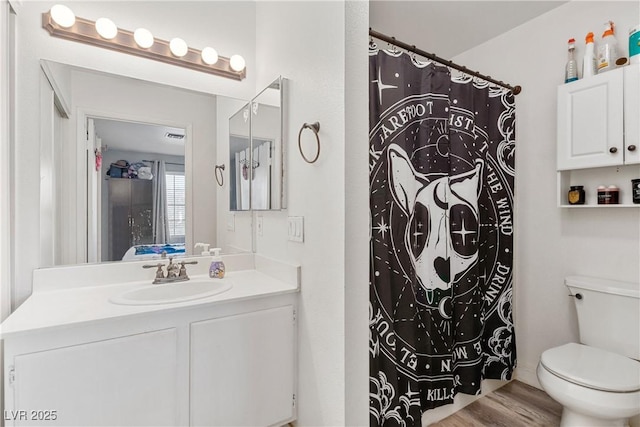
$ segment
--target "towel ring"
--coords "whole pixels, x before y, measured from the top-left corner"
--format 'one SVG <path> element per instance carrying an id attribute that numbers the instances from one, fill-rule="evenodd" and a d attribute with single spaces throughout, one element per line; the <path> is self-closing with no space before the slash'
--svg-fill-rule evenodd
<path id="1" fill-rule="evenodd" d="M 300 153 L 303 158 L 306 162 L 311 164 L 316 162 L 319 157 L 321 144 L 320 143 L 318 132 L 319 132 L 320 126 L 319 122 L 315 122 L 310 124 L 308 123 L 304 123 L 299 132 L 298 139 L 298 144 Z M 311 129 L 314 133 L 317 143 L 317 151 L 315 157 L 311 160 L 307 158 L 303 152 L 301 144 L 301 135 L 304 129 Z"/>
<path id="2" fill-rule="evenodd" d="M 224 184 L 224 176 L 222 171 L 226 170 L 225 169 L 225 165 L 223 164 L 221 165 L 216 165 L 215 168 L 215 178 L 218 185 L 222 187 Z"/>

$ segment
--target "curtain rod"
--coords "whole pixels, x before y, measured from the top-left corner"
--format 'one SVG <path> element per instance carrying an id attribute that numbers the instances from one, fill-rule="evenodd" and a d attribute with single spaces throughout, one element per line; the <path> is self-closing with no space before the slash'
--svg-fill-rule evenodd
<path id="1" fill-rule="evenodd" d="M 165 161 L 165 164 L 172 165 L 186 166 L 183 164 L 185 163 L 181 163 L 167 162 Z M 143 162 L 151 162 L 149 163 L 156 161 L 154 160 L 140 160 Z"/>
<path id="2" fill-rule="evenodd" d="M 480 78 L 484 80 L 511 90 L 514 95 L 518 95 L 522 90 L 521 86 L 517 85 L 513 86 L 503 82 L 494 79 L 489 76 L 484 75 L 476 71 L 471 70 L 464 66 L 459 65 L 450 60 L 443 59 L 434 54 L 429 53 L 415 47 L 415 45 L 410 45 L 401 41 L 396 40 L 396 38 L 385 35 L 369 28 L 369 35 L 375 38 L 386 42 L 434 61 L 449 67 L 459 70 L 466 74 Z"/>

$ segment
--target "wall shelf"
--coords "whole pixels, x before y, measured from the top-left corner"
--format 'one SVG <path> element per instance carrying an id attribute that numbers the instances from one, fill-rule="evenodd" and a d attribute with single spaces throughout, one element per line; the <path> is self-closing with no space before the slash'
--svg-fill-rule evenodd
<path id="1" fill-rule="evenodd" d="M 557 172 L 558 176 L 557 181 L 558 185 L 557 190 L 557 206 L 561 208 L 640 208 L 640 204 L 632 204 L 631 180 L 640 178 L 640 165 L 624 165 L 622 166 L 615 166 L 561 171 Z M 620 204 L 614 205 L 597 205 L 597 187 L 601 185 L 607 186 L 614 185 L 620 189 Z M 572 205 L 568 204 L 568 192 L 571 186 L 577 185 L 583 185 L 585 192 L 585 205 Z"/>
<path id="2" fill-rule="evenodd" d="M 596 205 L 598 204 L 592 205 L 575 205 L 563 204 L 558 207 L 565 208 L 640 208 L 640 204 L 627 204 L 607 205 Z"/>

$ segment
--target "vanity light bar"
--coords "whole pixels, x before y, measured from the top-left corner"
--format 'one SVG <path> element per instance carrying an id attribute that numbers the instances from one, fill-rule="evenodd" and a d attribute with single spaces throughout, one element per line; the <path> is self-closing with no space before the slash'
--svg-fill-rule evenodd
<path id="1" fill-rule="evenodd" d="M 139 47 L 135 41 L 133 32 L 118 28 L 117 35 L 111 39 L 105 39 L 98 34 L 94 21 L 76 17 L 74 24 L 68 28 L 62 27 L 55 22 L 50 11 L 42 14 L 42 25 L 52 36 L 84 43 L 163 62 L 179 66 L 236 80 L 242 80 L 247 76 L 245 67 L 240 71 L 235 71 L 231 67 L 229 58 L 219 56 L 216 64 L 208 65 L 202 59 L 202 53 L 199 49 L 188 48 L 186 55 L 179 57 L 174 56 L 170 49 L 170 42 L 156 38 L 151 46 L 147 49 Z"/>

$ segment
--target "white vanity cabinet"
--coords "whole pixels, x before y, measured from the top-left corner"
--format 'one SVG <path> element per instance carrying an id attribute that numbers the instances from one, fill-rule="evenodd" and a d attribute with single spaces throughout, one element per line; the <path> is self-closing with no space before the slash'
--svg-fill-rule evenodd
<path id="1" fill-rule="evenodd" d="M 636 164 L 640 163 L 640 146 L 639 142 L 640 116 L 639 102 L 640 96 L 639 82 L 640 78 L 640 64 L 634 64 L 558 87 L 557 130 L 557 171 L 587 168 Z"/>
<path id="2" fill-rule="evenodd" d="M 234 284 L 231 290 L 207 300 L 157 306 L 121 306 L 108 303 L 105 296 L 113 292 L 111 286 L 51 292 L 32 296 L 3 326 L 4 373 L 4 421 L 6 426 L 246 426 L 283 425 L 296 419 L 296 310 L 298 286 L 276 280 L 258 272 L 240 272 L 233 276 Z"/>
<path id="3" fill-rule="evenodd" d="M 161 426 L 178 424 L 178 399 L 177 332 L 175 328 L 158 331 L 15 355 L 8 373 L 8 383 L 4 393 L 13 395 L 13 407 L 5 408 L 4 418 L 8 425 L 24 426 L 46 425 L 90 426 L 99 424 L 116 426 L 135 425 L 148 425 Z"/>
<path id="4" fill-rule="evenodd" d="M 282 425 L 285 421 L 293 419 L 295 407 L 295 392 L 294 375 L 295 357 L 295 308 L 290 305 L 245 314 L 191 323 L 190 382 L 190 424 L 196 426 L 237 426 Z"/>

